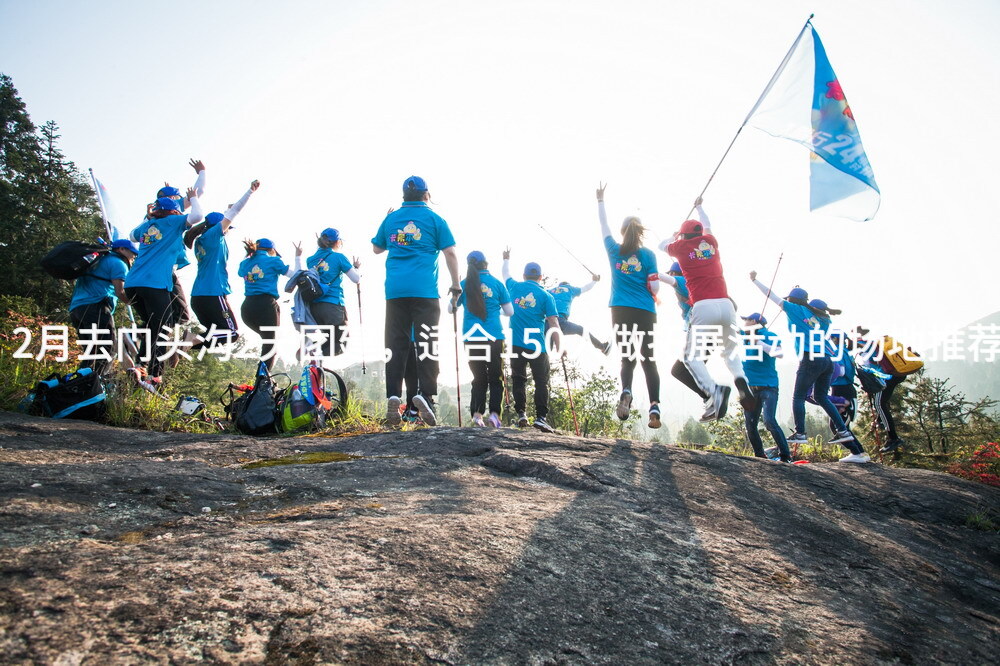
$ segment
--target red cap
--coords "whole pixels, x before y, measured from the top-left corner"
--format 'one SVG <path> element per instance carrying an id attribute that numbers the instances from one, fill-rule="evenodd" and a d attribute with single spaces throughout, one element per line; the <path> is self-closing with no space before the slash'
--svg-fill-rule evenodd
<path id="1" fill-rule="evenodd" d="M 696 233 L 700 234 L 703 230 L 702 222 L 695 220 L 687 220 L 681 224 L 679 232 L 683 234 Z"/>

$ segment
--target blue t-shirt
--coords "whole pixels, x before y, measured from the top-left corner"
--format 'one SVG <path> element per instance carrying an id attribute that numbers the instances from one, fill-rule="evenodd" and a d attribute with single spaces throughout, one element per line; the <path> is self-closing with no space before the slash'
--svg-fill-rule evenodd
<path id="1" fill-rule="evenodd" d="M 620 246 L 610 235 L 603 239 L 609 259 L 612 276 L 610 306 L 625 306 L 655 312 L 655 301 L 647 286 L 647 277 L 658 272 L 655 254 L 647 248 L 641 247 L 634 253 L 626 257 L 620 255 Z"/>
<path id="2" fill-rule="evenodd" d="M 775 357 L 768 354 L 762 349 L 758 347 L 751 350 L 745 350 L 748 357 L 742 361 L 743 368 L 747 382 L 750 386 L 775 387 L 779 386 Z M 755 342 L 762 342 L 772 346 L 778 345 L 779 339 L 775 333 L 764 327 L 760 327 L 752 331 L 752 339 L 749 332 L 745 344 L 751 347 L 751 339 Z"/>
<path id="3" fill-rule="evenodd" d="M 480 287 L 486 307 L 486 320 L 481 319 L 472 313 L 465 307 L 463 315 L 463 339 L 476 341 L 489 339 L 498 340 L 505 340 L 500 314 L 503 305 L 511 302 L 510 294 L 502 282 L 490 274 L 486 269 L 480 272 Z M 464 292 L 466 281 L 462 280 L 461 284 L 463 291 L 458 300 L 458 306 L 466 306 L 466 296 Z"/>
<path id="4" fill-rule="evenodd" d="M 836 344 L 832 344 L 828 346 L 828 350 L 835 365 L 838 364 L 842 365 L 844 369 L 844 373 L 831 382 L 831 386 L 852 386 L 855 380 L 856 372 L 853 360 L 842 343 Z"/>
<path id="5" fill-rule="evenodd" d="M 139 244 L 139 252 L 126 279 L 125 287 L 142 287 L 173 290 L 173 269 L 183 251 L 183 234 L 187 227 L 188 215 L 170 215 L 163 218 L 147 220 L 132 232 Z"/>
<path id="6" fill-rule="evenodd" d="M 530 280 L 519 282 L 510 277 L 506 282 L 514 312 L 510 322 L 512 337 L 511 345 L 534 351 L 539 348 L 541 352 L 548 351 L 545 342 L 545 318 L 558 315 L 554 297 L 536 282 Z"/>
<path id="7" fill-rule="evenodd" d="M 815 358 L 827 356 L 825 339 L 832 320 L 828 318 L 817 316 L 808 307 L 785 300 L 782 303 L 782 308 L 786 314 L 786 318 L 789 331 L 793 334 L 796 354 L 804 358 L 811 356 Z M 813 340 L 813 330 L 822 332 L 815 334 L 819 339 Z"/>
<path id="8" fill-rule="evenodd" d="M 385 218 L 371 242 L 387 250 L 385 291 L 387 300 L 406 297 L 439 298 L 438 287 L 438 254 L 442 250 L 455 245 L 455 240 L 445 220 L 432 211 L 425 202 L 404 202 L 399 209 L 391 213 Z"/>
<path id="9" fill-rule="evenodd" d="M 344 293 L 342 285 L 343 275 L 354 267 L 345 255 L 328 248 L 322 248 L 307 259 L 306 266 L 317 273 L 324 289 L 324 293 L 322 297 L 316 299 L 315 302 L 345 305 Z"/>
<path id="10" fill-rule="evenodd" d="M 113 253 L 109 253 L 101 258 L 88 272 L 76 280 L 69 306 L 70 311 L 78 307 L 98 303 L 106 299 L 111 299 L 111 312 L 115 310 L 117 303 L 114 287 L 111 280 L 125 280 L 129 269 L 124 259 Z"/>
<path id="11" fill-rule="evenodd" d="M 678 305 L 681 311 L 682 318 L 685 322 L 689 322 L 690 318 L 690 314 L 692 306 L 689 302 L 690 295 L 687 287 L 686 280 L 683 276 L 673 276 L 676 282 L 673 288 L 677 297 Z"/>
<path id="12" fill-rule="evenodd" d="M 270 255 L 264 250 L 258 250 L 250 257 L 242 261 L 238 270 L 238 276 L 244 279 L 246 296 L 266 294 L 278 298 L 278 290 L 277 285 L 278 277 L 287 273 L 288 267 L 280 257 Z"/>
<path id="13" fill-rule="evenodd" d="M 573 300 L 582 294 L 582 289 L 568 284 L 561 284 L 547 291 L 554 297 L 559 317 L 568 319 L 570 315 L 570 311 Z"/>
<path id="14" fill-rule="evenodd" d="M 229 256 L 228 246 L 221 224 L 215 224 L 202 233 L 194 242 L 194 253 L 198 263 L 197 268 L 197 275 L 193 284 L 191 292 L 191 296 L 219 296 L 231 294 L 231 290 L 228 278 L 227 264 Z"/>

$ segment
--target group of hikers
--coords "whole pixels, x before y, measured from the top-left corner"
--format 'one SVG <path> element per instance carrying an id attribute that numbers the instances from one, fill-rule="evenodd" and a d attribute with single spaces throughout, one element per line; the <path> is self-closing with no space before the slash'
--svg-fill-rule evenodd
<path id="1" fill-rule="evenodd" d="M 509 359 L 512 395 L 518 426 L 554 432 L 548 421 L 550 355 L 561 352 L 561 335 L 588 335 L 590 343 L 603 354 L 619 349 L 621 390 L 615 413 L 624 422 L 632 412 L 635 365 L 642 367 L 648 399 L 648 427 L 661 427 L 659 370 L 652 350 L 661 282 L 674 289 L 686 333 L 685 345 L 670 373 L 704 401 L 703 423 L 726 415 L 732 388 L 714 379 L 706 366 L 710 353 L 719 354 L 732 376 L 755 455 L 791 463 L 791 446 L 805 441 L 805 401 L 819 405 L 829 417 L 833 442 L 846 447 L 845 463 L 871 460 L 849 426 L 857 396 L 850 351 L 860 341 L 831 329 L 831 316 L 839 313 L 797 286 L 781 299 L 751 273 L 749 278 L 785 314 L 799 360 L 792 401 L 795 431 L 787 438 L 777 421 L 778 379 L 774 360 L 782 355 L 781 344 L 760 312 L 739 317 L 728 292 L 717 241 L 699 197 L 694 206 L 699 218 L 688 220 L 658 248 L 675 259 L 667 272 L 658 272 L 656 252 L 644 245 L 647 230 L 636 216 L 625 217 L 616 240 L 606 216 L 603 184 L 596 191 L 599 224 L 611 274 L 610 311 L 616 340 L 604 342 L 570 320 L 571 303 L 601 280 L 597 273 L 581 288 L 564 281 L 546 289 L 540 264 L 527 261 L 517 278 L 510 273 L 510 247 L 503 251 L 502 280 L 492 275 L 483 250 L 468 252 L 462 280 L 455 239 L 446 221 L 429 207 L 430 191 L 423 179 L 413 175 L 403 182 L 401 207 L 389 210 L 371 241 L 374 254 L 385 254 L 386 422 L 393 427 L 406 420 L 436 425 L 435 403 L 439 371 L 435 336 L 441 316 L 438 265 L 442 253 L 450 279 L 448 313 L 463 311 L 461 333 L 473 377 L 470 410 L 474 426 L 500 427 L 505 385 L 504 361 Z M 192 347 L 227 345 L 239 338 L 238 326 L 230 302 L 227 233 L 260 184 L 257 180 L 224 212 L 202 212 L 207 172 L 202 161 L 190 160 L 197 180 L 185 193 L 168 185 L 158 190 L 141 223 L 125 238 L 112 241 L 108 254 L 76 282 L 70 308 L 72 324 L 80 331 L 94 327 L 113 337 L 115 303 L 132 305 L 142 328 L 158 334 L 189 322 L 188 304 L 175 272 L 189 263 L 187 250 L 193 250 L 198 269 L 190 294 L 190 308 L 206 334 L 189 338 Z M 288 267 L 271 238 L 244 241 L 245 256 L 236 273 L 244 282 L 243 323 L 262 337 L 261 358 L 271 367 L 275 360 L 274 333 L 280 324 L 278 277 L 289 277 L 285 291 L 296 293 L 296 322 L 327 326 L 332 333 L 321 343 L 324 358 L 343 353 L 347 319 L 343 278 L 359 283 L 360 260 L 343 255 L 341 231 L 326 227 L 316 235 L 316 249 L 302 266 L 302 243 L 294 243 L 294 266 Z M 155 340 L 140 338 L 135 374 L 142 381 L 161 384 L 165 362 L 149 349 Z M 888 406 L 892 391 L 901 379 L 893 376 L 873 398 L 889 438 L 886 451 L 900 446 Z M 527 416 L 527 381 L 529 369 L 534 383 L 534 420 Z M 776 446 L 765 449 L 757 429 L 761 418 Z M 511 338 L 507 347 L 501 316 L 508 317 Z M 880 352 L 875 343 L 865 343 L 864 354 Z M 715 332 L 706 345 L 705 331 Z"/>

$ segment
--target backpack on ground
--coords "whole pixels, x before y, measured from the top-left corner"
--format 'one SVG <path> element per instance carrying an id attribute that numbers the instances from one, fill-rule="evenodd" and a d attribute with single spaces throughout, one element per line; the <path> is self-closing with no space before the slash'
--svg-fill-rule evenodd
<path id="1" fill-rule="evenodd" d="M 884 371 L 894 376 L 906 376 L 920 370 L 924 365 L 919 354 L 913 351 L 910 347 L 906 347 L 890 336 L 884 336 L 881 341 L 882 359 L 880 365 Z"/>
<path id="2" fill-rule="evenodd" d="M 74 280 L 88 273 L 100 259 L 110 252 L 110 248 L 106 245 L 90 244 L 78 241 L 67 241 L 57 245 L 44 256 L 39 262 L 40 266 L 50 275 L 58 279 Z"/>
<path id="3" fill-rule="evenodd" d="M 346 410 L 348 390 L 344 381 L 339 375 L 331 370 L 311 364 L 304 367 L 299 383 L 288 388 L 279 395 L 277 402 L 279 429 L 288 432 L 309 428 L 322 429 L 329 419 L 342 417 Z"/>
<path id="4" fill-rule="evenodd" d="M 273 434 L 277 432 L 275 401 L 276 391 L 274 382 L 263 360 L 258 367 L 254 385 L 247 390 L 244 386 L 238 387 L 230 384 L 227 390 L 230 399 L 228 403 L 224 400 L 225 394 L 220 398 L 228 418 L 234 424 L 237 431 L 249 435 Z M 238 396 L 234 395 L 238 391 L 243 393 Z"/>
<path id="5" fill-rule="evenodd" d="M 106 396 L 102 379 L 92 368 L 81 368 L 74 372 L 66 375 L 54 373 L 36 384 L 29 405 L 29 413 L 54 418 L 69 418 L 91 420 L 101 420 L 106 412 Z"/>

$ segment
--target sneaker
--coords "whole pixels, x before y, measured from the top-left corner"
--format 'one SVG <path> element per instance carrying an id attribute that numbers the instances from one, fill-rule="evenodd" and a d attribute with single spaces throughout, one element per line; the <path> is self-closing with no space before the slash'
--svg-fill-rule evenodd
<path id="1" fill-rule="evenodd" d="M 491 413 L 488 418 L 488 426 L 495 428 L 502 428 L 502 423 L 501 419 L 499 415 L 495 413 Z"/>
<path id="2" fill-rule="evenodd" d="M 711 421 L 715 419 L 716 409 L 714 399 L 710 397 L 704 401 L 704 412 L 699 421 L 703 423 Z"/>
<path id="3" fill-rule="evenodd" d="M 729 397 L 732 389 L 728 386 L 716 385 L 712 399 L 706 402 L 706 410 L 700 421 L 704 423 L 714 421 L 723 418 L 727 411 Z"/>
<path id="4" fill-rule="evenodd" d="M 554 428 L 546 422 L 544 418 L 539 417 L 533 422 L 533 427 L 544 432 L 549 433 L 554 433 L 556 432 Z"/>
<path id="5" fill-rule="evenodd" d="M 401 422 L 401 408 L 402 402 L 400 398 L 395 396 L 388 398 L 386 413 L 386 421 L 388 426 L 398 426 Z"/>
<path id="6" fill-rule="evenodd" d="M 808 439 L 804 433 L 795 432 L 787 438 L 787 444 L 804 444 L 808 442 Z"/>
<path id="7" fill-rule="evenodd" d="M 612 344 L 610 341 L 605 343 L 601 349 L 602 353 L 606 356 L 610 355 L 610 353 L 612 349 Z"/>
<path id="8" fill-rule="evenodd" d="M 860 463 L 866 463 L 870 462 L 870 457 L 866 453 L 863 452 L 859 453 L 853 453 L 846 456 L 840 459 L 839 462 Z"/>
<path id="9" fill-rule="evenodd" d="M 764 449 L 764 453 L 766 457 L 773 459 L 779 457 L 779 450 L 777 446 Z"/>
<path id="10" fill-rule="evenodd" d="M 521 411 L 523 412 L 518 412 L 517 423 L 518 428 L 524 428 L 528 426 L 529 422 L 525 412 Z"/>
<path id="11" fill-rule="evenodd" d="M 756 409 L 757 400 L 747 382 L 744 378 L 737 377 L 734 381 L 739 395 L 739 401 L 744 412 L 752 412 Z"/>
<path id="12" fill-rule="evenodd" d="M 485 423 L 482 416 L 477 414 L 472 417 L 472 425 L 476 427 L 486 427 Z"/>
<path id="13" fill-rule="evenodd" d="M 854 440 L 854 435 L 849 431 L 851 430 L 845 428 L 845 429 L 836 432 L 833 437 L 829 440 L 828 444 L 835 444 L 847 442 Z"/>
<path id="14" fill-rule="evenodd" d="M 905 442 L 900 439 L 895 439 L 887 442 L 880 450 L 881 453 L 894 453 L 898 451 L 901 446 L 904 446 Z"/>
<path id="15" fill-rule="evenodd" d="M 409 409 L 411 410 L 404 410 L 400 419 L 404 422 L 415 424 L 422 424 L 419 417 L 419 413 L 415 410 Z"/>
<path id="16" fill-rule="evenodd" d="M 616 409 L 616 415 L 620 420 L 625 421 L 629 418 L 630 409 L 632 401 L 632 393 L 628 390 L 623 390 L 620 396 L 618 405 Z"/>
<path id="17" fill-rule="evenodd" d="M 654 405 L 650 407 L 649 414 L 648 427 L 652 429 L 657 429 L 661 427 L 661 422 L 660 413 L 658 405 Z"/>
<path id="18" fill-rule="evenodd" d="M 436 417 L 428 400 L 423 395 L 416 395 L 413 399 L 414 406 L 417 408 L 420 418 L 426 425 L 433 426 L 437 425 Z"/>

